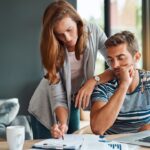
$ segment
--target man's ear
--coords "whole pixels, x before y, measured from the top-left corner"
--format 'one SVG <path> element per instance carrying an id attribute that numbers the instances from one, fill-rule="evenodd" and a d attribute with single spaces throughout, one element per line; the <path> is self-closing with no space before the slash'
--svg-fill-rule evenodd
<path id="1" fill-rule="evenodd" d="M 138 63 L 141 57 L 141 53 L 137 51 L 134 56 L 134 59 L 136 63 Z"/>

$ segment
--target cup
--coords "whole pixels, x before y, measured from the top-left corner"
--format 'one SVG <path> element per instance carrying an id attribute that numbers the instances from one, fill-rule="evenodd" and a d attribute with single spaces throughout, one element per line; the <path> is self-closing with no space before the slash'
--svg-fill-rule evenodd
<path id="1" fill-rule="evenodd" d="M 22 150 L 23 148 L 25 137 L 25 127 L 23 126 L 10 126 L 6 128 L 6 132 L 8 147 L 9 145 L 9 150 Z"/>

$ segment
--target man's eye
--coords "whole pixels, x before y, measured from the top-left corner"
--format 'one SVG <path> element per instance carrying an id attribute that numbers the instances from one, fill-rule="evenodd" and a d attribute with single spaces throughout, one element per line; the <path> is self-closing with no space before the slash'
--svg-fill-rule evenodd
<path id="1" fill-rule="evenodd" d="M 109 63 L 112 63 L 113 60 L 111 59 L 107 59 L 108 64 Z"/>
<path id="2" fill-rule="evenodd" d="M 124 60 L 126 58 L 123 56 L 118 58 L 120 59 L 118 60 Z"/>

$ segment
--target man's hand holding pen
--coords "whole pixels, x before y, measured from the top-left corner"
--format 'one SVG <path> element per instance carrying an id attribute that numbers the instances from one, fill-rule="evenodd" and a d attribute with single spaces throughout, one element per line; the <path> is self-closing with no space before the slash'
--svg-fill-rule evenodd
<path id="1" fill-rule="evenodd" d="M 63 140 L 64 138 L 64 134 L 67 132 L 68 128 L 67 124 L 66 124 L 56 123 L 58 124 L 54 124 L 51 128 L 51 134 L 53 138 L 61 138 L 61 136 Z"/>

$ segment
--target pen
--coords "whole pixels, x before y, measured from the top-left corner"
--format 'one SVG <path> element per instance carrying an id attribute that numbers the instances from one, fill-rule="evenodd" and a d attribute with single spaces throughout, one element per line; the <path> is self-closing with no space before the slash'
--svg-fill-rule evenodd
<path id="1" fill-rule="evenodd" d="M 64 135 L 62 135 L 62 140 L 64 140 Z"/>
<path id="2" fill-rule="evenodd" d="M 60 125 L 60 123 L 61 122 L 57 121 L 57 124 Z M 64 135 L 62 135 L 62 140 L 64 140 Z"/>

